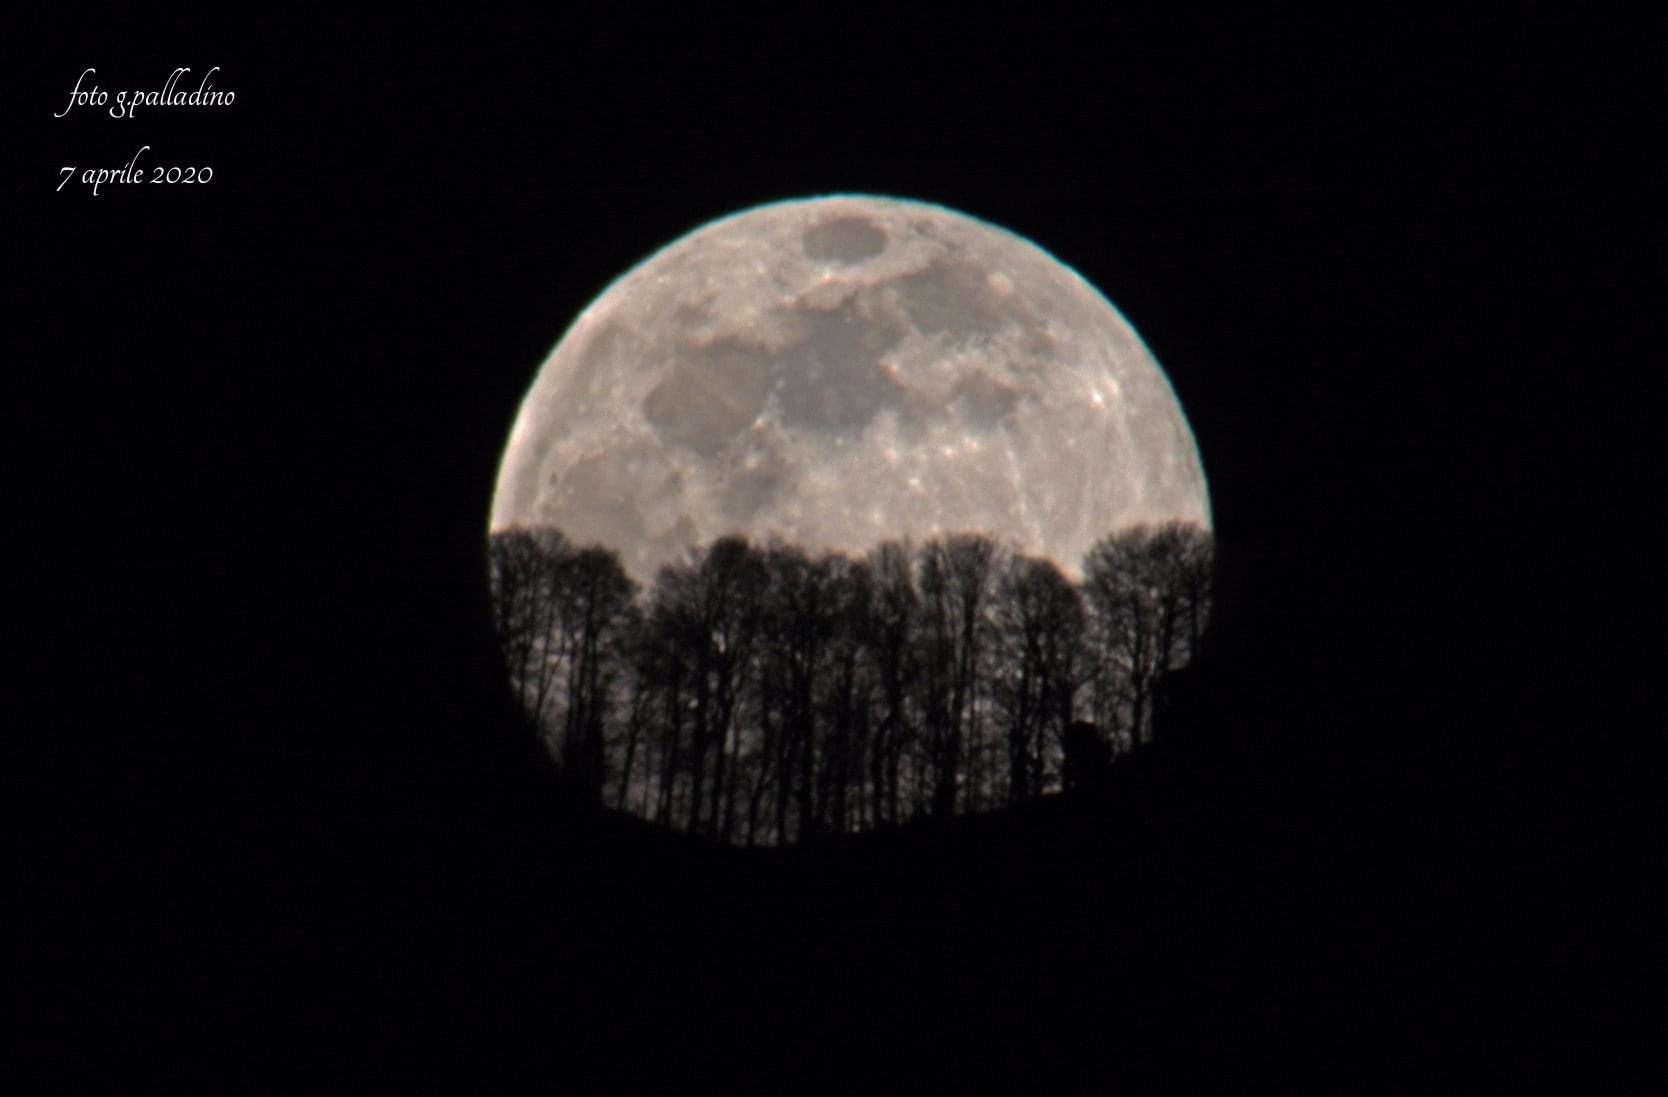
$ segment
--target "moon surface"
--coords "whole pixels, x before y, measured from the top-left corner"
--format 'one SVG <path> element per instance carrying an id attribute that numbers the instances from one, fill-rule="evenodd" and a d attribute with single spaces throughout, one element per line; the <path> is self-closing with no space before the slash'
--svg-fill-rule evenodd
<path id="1" fill-rule="evenodd" d="M 708 224 L 669 245 L 616 281 L 574 322 L 539 370 L 511 431 L 492 502 L 490 529 L 553 525 L 575 542 L 606 544 L 642 582 L 692 548 L 734 532 L 759 542 L 774 535 L 808 548 L 861 554 L 883 540 L 982 530 L 1023 552 L 1050 557 L 1073 576 L 1095 540 L 1131 524 L 1179 519 L 1210 528 L 1208 493 L 1194 437 L 1165 375 L 1125 318 L 1075 272 L 1021 237 L 942 207 L 895 199 L 843 196 L 769 204 Z"/>

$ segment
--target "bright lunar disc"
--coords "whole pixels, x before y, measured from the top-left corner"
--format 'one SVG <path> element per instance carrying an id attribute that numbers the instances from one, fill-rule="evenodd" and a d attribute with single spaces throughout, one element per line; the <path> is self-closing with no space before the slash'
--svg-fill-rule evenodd
<path id="1" fill-rule="evenodd" d="M 882 540 L 984 531 L 1027 553 L 1052 558 L 1074 576 L 1094 541 L 1125 526 L 1179 519 L 1210 528 L 1208 496 L 1194 437 L 1162 370 L 1126 320 L 1076 273 L 1021 237 L 938 206 L 853 195 L 773 204 L 713 222 L 671 244 L 611 285 L 574 323 L 542 366 L 518 413 L 501 466 L 491 513 L 491 530 L 549 524 L 575 542 L 608 545 L 639 580 L 650 581 L 659 566 L 728 532 L 860 555 Z"/>

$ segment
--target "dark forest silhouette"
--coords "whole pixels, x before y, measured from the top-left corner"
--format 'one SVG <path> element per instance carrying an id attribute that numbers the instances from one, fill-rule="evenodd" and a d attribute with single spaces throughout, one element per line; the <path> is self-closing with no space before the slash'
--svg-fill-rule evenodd
<path id="1" fill-rule="evenodd" d="M 1209 613 L 1214 550 L 1210 534 L 1193 524 L 1132 527 L 1102 538 L 1086 556 L 1082 583 L 1074 583 L 1051 561 L 1011 552 L 981 533 L 937 537 L 919 545 L 886 541 L 861 558 L 727 537 L 660 570 L 651 588 L 642 590 L 607 548 L 575 546 L 555 528 L 517 529 L 492 534 L 489 555 L 495 626 L 514 692 L 571 783 L 582 795 L 670 827 L 740 845 L 782 844 L 903 823 L 913 818 L 985 811 L 1094 781 L 1113 759 L 1150 740 L 1161 678 L 1195 658 Z"/>

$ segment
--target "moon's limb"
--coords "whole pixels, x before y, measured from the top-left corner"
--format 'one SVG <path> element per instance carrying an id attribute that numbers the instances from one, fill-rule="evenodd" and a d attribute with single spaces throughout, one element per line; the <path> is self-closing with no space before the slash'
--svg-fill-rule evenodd
<path id="1" fill-rule="evenodd" d="M 555 525 L 576 541 L 610 545 L 640 580 L 693 546 L 730 532 L 858 553 L 885 539 L 979 529 L 1074 572 L 1094 540 L 1125 525 L 1179 519 L 1210 527 L 1208 494 L 1193 435 L 1163 372 L 1122 315 L 1071 270 L 1019 237 L 939 207 L 887 199 L 839 197 L 765 206 L 707 225 L 664 249 L 614 283 L 575 322 L 542 366 L 519 412 L 500 469 L 489 526 Z"/>

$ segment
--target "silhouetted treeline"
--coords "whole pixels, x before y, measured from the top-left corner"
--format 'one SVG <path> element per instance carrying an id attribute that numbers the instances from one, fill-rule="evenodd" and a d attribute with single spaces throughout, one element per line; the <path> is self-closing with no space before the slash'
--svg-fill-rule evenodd
<path id="1" fill-rule="evenodd" d="M 510 530 L 490 538 L 490 569 L 496 627 L 514 690 L 572 783 L 587 795 L 669 826 L 739 844 L 775 844 L 899 823 L 917 815 L 981 811 L 1091 780 L 1113 757 L 1149 740 L 1158 680 L 1194 657 L 1209 613 L 1213 547 L 1209 534 L 1194 525 L 1129 528 L 1098 541 L 1084 562 L 1082 583 L 1073 583 L 1050 561 L 1008 552 L 983 534 L 946 535 L 918 546 L 886 541 L 860 559 L 726 537 L 684 562 L 662 567 L 651 589 L 642 591 L 609 549 L 574 546 L 554 528 Z"/>

